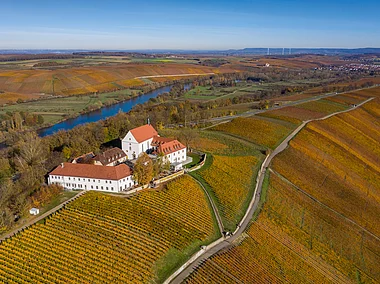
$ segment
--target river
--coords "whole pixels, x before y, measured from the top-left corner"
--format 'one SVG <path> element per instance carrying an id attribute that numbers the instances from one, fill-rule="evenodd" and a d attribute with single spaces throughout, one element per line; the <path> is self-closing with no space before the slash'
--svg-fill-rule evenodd
<path id="1" fill-rule="evenodd" d="M 108 106 L 103 107 L 97 110 L 82 114 L 74 118 L 68 119 L 56 124 L 49 127 L 38 130 L 38 133 L 40 137 L 51 135 L 60 130 L 68 130 L 72 129 L 76 126 L 92 122 L 96 122 L 107 118 L 116 115 L 120 111 L 127 112 L 131 110 L 132 108 L 138 104 L 142 104 L 148 101 L 149 99 L 154 98 L 163 93 L 171 91 L 172 86 L 166 86 L 141 95 L 137 97 L 121 102 Z M 190 84 L 185 84 L 185 90 L 188 90 L 190 88 Z"/>

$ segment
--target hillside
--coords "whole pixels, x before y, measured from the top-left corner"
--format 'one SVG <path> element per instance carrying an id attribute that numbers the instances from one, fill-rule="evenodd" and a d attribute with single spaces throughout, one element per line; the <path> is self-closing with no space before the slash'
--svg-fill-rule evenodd
<path id="1" fill-rule="evenodd" d="M 33 226 L 0 244 L 0 282 L 11 283 L 61 283 L 76 282 L 101 283 L 105 281 L 117 283 L 146 283 L 155 279 L 161 281 L 166 278 L 173 268 L 183 261 L 203 244 L 208 242 L 217 236 L 212 216 L 203 192 L 197 183 L 187 175 L 170 183 L 161 191 L 143 192 L 138 195 L 129 197 L 120 197 L 90 191 L 41 223 Z"/>
<path id="2" fill-rule="evenodd" d="M 217 68 L 214 68 L 191 64 L 171 64 L 164 63 L 160 64 L 120 64 L 112 66 L 70 67 L 70 68 L 50 70 L 35 69 L 15 70 L 0 70 L 0 102 L 23 100 L 41 98 L 45 95 L 77 95 L 98 92 L 112 91 L 116 89 L 133 87 L 143 85 L 152 81 L 147 78 L 140 78 L 138 77 L 151 76 L 194 74 L 216 73 L 219 72 Z M 176 79 L 176 77 L 163 77 L 158 81 Z"/>
<path id="3" fill-rule="evenodd" d="M 220 252 L 204 263 L 187 279 L 185 283 L 286 283 L 375 283 L 380 281 L 379 259 L 380 233 L 378 224 L 380 191 L 380 163 L 379 159 L 380 139 L 380 102 L 378 98 L 352 111 L 334 116 L 325 120 L 311 122 L 291 141 L 290 146 L 273 160 L 271 171 L 267 176 L 261 200 L 264 204 L 260 214 L 252 223 L 250 228 L 244 236 L 228 250 Z M 364 96 L 377 96 L 378 89 L 360 92 Z"/>

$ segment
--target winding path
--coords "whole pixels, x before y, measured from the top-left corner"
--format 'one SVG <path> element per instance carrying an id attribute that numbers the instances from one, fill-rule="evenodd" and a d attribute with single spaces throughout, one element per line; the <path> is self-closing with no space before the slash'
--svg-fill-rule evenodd
<path id="1" fill-rule="evenodd" d="M 216 218 L 219 230 L 221 235 L 223 235 L 224 229 L 223 223 L 219 213 L 219 211 L 209 193 L 201 182 L 192 176 L 190 175 L 201 187 L 207 196 L 208 199 L 212 207 L 212 209 L 214 213 L 215 218 Z"/>
<path id="2" fill-rule="evenodd" d="M 370 101 L 375 98 L 369 98 L 356 106 L 346 110 L 333 113 L 321 118 L 305 121 L 300 125 L 277 146 L 273 152 L 265 158 L 257 177 L 255 191 L 245 215 L 242 219 L 234 233 L 229 237 L 221 238 L 208 246 L 203 248 L 194 255 L 183 265 L 168 278 L 164 283 L 172 283 L 174 284 L 181 283 L 203 262 L 220 251 L 229 247 L 232 242 L 239 238 L 246 229 L 250 223 L 254 213 L 258 207 L 266 170 L 267 170 L 273 158 L 287 148 L 288 144 L 309 122 L 327 119 L 335 115 L 351 111 Z"/>

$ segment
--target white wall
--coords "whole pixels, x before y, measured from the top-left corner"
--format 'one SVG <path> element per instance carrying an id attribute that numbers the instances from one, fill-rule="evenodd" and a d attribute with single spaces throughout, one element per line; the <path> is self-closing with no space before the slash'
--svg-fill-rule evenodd
<path id="1" fill-rule="evenodd" d="M 166 156 L 170 163 L 183 162 L 187 159 L 187 152 L 185 147 L 184 149 L 177 151 L 167 155 Z"/>
<path id="2" fill-rule="evenodd" d="M 151 138 L 140 143 L 138 143 L 130 131 L 129 131 L 122 141 L 122 149 L 127 155 L 128 159 L 133 159 L 138 157 L 142 152 L 146 152 L 147 150 L 152 148 L 151 145 L 153 138 Z M 135 158 L 133 155 L 135 152 Z"/>
<path id="3" fill-rule="evenodd" d="M 119 180 L 109 180 L 89 178 L 84 178 L 71 176 L 69 177 L 65 176 L 49 175 L 48 179 L 48 183 L 51 184 L 56 183 L 62 185 L 66 189 L 71 189 L 90 190 L 110 192 L 116 192 L 128 190 L 130 188 L 134 185 L 134 180 L 133 182 L 132 175 Z"/>

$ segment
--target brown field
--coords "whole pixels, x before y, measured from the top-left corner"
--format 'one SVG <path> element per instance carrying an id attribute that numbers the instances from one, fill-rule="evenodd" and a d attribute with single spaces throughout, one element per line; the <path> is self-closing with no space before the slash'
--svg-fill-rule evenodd
<path id="1" fill-rule="evenodd" d="M 227 251 L 221 252 L 204 263 L 187 279 L 186 283 L 261 283 L 378 283 L 380 279 L 380 227 L 378 223 L 380 194 L 380 105 L 377 99 L 353 111 L 335 116 L 326 120 L 311 123 L 292 140 L 289 148 L 274 159 L 273 168 L 276 172 L 270 174 L 267 194 L 262 193 L 266 201 L 257 221 L 253 222 L 241 244 L 237 244 Z"/>
<path id="2" fill-rule="evenodd" d="M 51 70 L 26 70 L 0 71 L 0 91 L 4 92 L 0 97 L 0 103 L 5 103 L 15 101 L 20 98 L 24 100 L 38 97 L 42 94 L 67 95 L 74 95 L 98 92 L 110 91 L 121 88 L 126 88 L 140 86 L 147 83 L 143 80 L 136 77 L 146 76 L 165 75 L 188 74 L 200 74 L 216 72 L 220 72 L 219 69 L 189 64 L 125 64 L 113 66 L 101 66 L 74 68 Z M 151 78 L 150 81 L 160 82 L 173 80 L 186 77 L 166 77 L 162 78 Z M 227 71 L 233 71 L 228 68 L 224 68 L 221 72 Z"/>
<path id="3" fill-rule="evenodd" d="M 280 101 L 278 102 L 287 101 L 295 101 L 310 98 L 310 95 L 302 94 L 294 94 L 296 95 L 284 96 L 280 96 L 282 97 L 270 99 L 270 101 Z"/>

